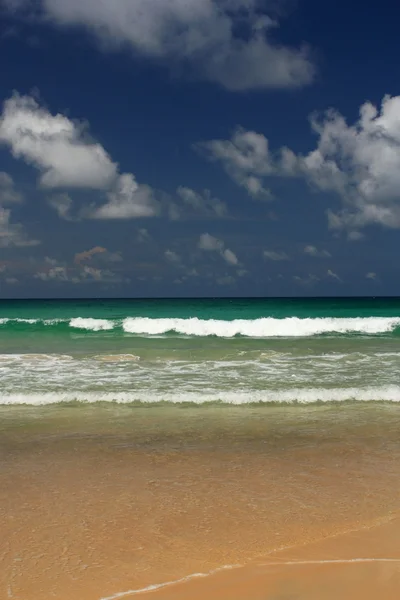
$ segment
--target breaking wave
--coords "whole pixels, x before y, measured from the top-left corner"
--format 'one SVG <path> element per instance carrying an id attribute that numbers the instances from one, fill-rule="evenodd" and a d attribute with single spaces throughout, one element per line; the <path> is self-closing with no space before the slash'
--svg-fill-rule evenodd
<path id="1" fill-rule="evenodd" d="M 343 318 L 328 317 L 322 318 L 308 318 L 290 317 L 281 319 L 269 317 L 250 320 L 241 319 L 231 320 L 200 319 L 196 317 L 192 318 L 164 318 L 130 317 L 118 320 L 79 317 L 68 319 L 0 319 L 0 331 L 6 329 L 22 330 L 26 328 L 56 328 L 67 331 L 76 330 L 91 332 L 114 331 L 114 333 L 127 334 L 147 337 L 171 334 L 175 334 L 193 337 L 206 337 L 213 336 L 223 338 L 231 338 L 239 336 L 252 338 L 309 337 L 326 334 L 335 335 L 354 334 L 367 335 L 388 334 L 396 332 L 400 327 L 400 317 L 387 317 Z"/>
<path id="2" fill-rule="evenodd" d="M 78 391 L 54 392 L 31 394 L 25 393 L 0 395 L 0 405 L 24 405 L 39 406 L 55 404 L 79 402 L 85 404 L 101 403 L 136 404 L 193 404 L 198 405 L 215 403 L 230 405 L 271 404 L 297 404 L 304 405 L 324 403 L 336 403 L 353 401 L 364 402 L 387 402 L 396 403 L 400 402 L 400 386 L 390 385 L 377 387 L 357 388 L 297 388 L 281 390 L 244 391 L 208 392 L 187 392 L 179 393 L 171 392 L 167 393 L 153 392 L 92 392 Z"/>

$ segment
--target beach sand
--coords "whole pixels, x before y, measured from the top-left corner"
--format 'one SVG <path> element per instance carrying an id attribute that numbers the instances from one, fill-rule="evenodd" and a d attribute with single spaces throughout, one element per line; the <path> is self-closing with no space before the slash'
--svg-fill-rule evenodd
<path id="1" fill-rule="evenodd" d="M 107 598 L 136 598 L 232 600 L 304 600 L 400 598 L 399 562 L 373 559 L 400 559 L 400 441 L 400 414 L 392 407 L 342 407 L 341 411 L 324 407 L 309 409 L 244 409 L 104 408 L 96 407 L 2 410 L 0 432 L 0 600 L 99 600 Z M 195 573 L 209 573 L 225 565 L 247 565 L 142 594 L 125 594 L 156 584 L 175 581 Z M 361 557 L 372 562 L 353 562 Z"/>

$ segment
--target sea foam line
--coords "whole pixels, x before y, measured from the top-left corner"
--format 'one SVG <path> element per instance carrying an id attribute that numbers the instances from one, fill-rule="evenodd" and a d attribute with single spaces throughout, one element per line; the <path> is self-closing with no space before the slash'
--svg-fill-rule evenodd
<path id="1" fill-rule="evenodd" d="M 84 404 L 91 404 L 101 402 L 109 402 L 119 404 L 151 404 L 168 403 L 177 405 L 182 404 L 193 404 L 200 405 L 214 403 L 231 405 L 266 404 L 299 404 L 303 405 L 319 403 L 337 403 L 349 401 L 368 402 L 380 401 L 396 403 L 400 402 L 400 386 L 388 386 L 364 388 L 321 388 L 297 388 L 282 390 L 249 390 L 241 392 L 230 391 L 226 392 L 201 392 L 184 390 L 171 392 L 161 393 L 150 389 L 145 392 L 87 392 L 83 390 L 66 392 L 51 392 L 27 394 L 23 393 L 0 394 L 0 405 L 23 405 L 40 406 L 74 402 L 80 402 Z"/>
<path id="2" fill-rule="evenodd" d="M 156 584 L 140 589 L 126 591 L 117 593 L 111 596 L 102 598 L 99 600 L 116 600 L 123 597 L 137 595 L 142 593 L 146 593 L 156 591 L 163 588 L 172 586 L 177 585 L 181 583 L 185 583 L 191 580 L 198 578 L 205 578 L 223 571 L 226 570 L 230 570 L 239 568 L 243 565 L 227 565 L 213 570 L 207 573 L 195 573 L 191 575 L 181 578 L 177 580 L 166 582 L 160 584 Z"/>

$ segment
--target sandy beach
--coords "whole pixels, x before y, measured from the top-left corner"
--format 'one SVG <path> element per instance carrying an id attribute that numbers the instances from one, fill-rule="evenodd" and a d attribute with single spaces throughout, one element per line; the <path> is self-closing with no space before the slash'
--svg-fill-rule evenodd
<path id="1" fill-rule="evenodd" d="M 392 518 L 400 508 L 398 416 L 392 409 L 343 407 L 341 412 L 322 407 L 313 410 L 235 409 L 143 409 L 65 407 L 56 409 L 34 409 L 31 414 L 3 410 L 1 430 L 0 506 L 1 540 L 0 598 L 19 600 L 100 600 L 106 598 L 131 597 L 125 592 L 173 581 L 198 573 L 208 573 L 227 565 L 248 565 L 242 569 L 231 570 L 143 594 L 143 598 L 277 599 L 290 598 L 373 598 L 372 590 L 388 586 L 385 598 L 399 589 L 398 562 L 320 563 L 314 561 L 389 558 L 399 558 L 399 521 Z M 333 536 L 338 536 L 313 546 L 311 542 Z M 289 561 L 312 561 L 308 564 L 285 564 Z M 333 595 L 333 579 L 340 595 Z"/>

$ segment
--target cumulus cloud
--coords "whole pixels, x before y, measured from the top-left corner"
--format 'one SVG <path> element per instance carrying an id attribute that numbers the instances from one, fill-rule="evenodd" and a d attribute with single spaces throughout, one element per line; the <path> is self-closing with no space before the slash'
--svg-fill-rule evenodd
<path id="1" fill-rule="evenodd" d="M 53 115 L 46 109 L 41 107 L 33 97 L 15 94 L 5 102 L 0 122 L 0 142 L 10 147 L 12 153 L 15 158 L 21 158 L 41 171 L 40 184 L 46 188 L 69 187 L 104 189 L 115 179 L 117 172 L 117 165 L 111 161 L 109 156 L 100 144 L 90 141 L 86 136 L 86 125 L 72 121 L 61 114 Z"/>
<path id="2" fill-rule="evenodd" d="M 234 133 L 231 140 L 214 140 L 199 143 L 195 147 L 210 160 L 221 163 L 228 175 L 239 185 L 245 188 L 249 194 L 254 197 L 271 198 L 271 192 L 263 185 L 262 178 L 273 173 L 275 169 L 270 154 L 268 141 L 266 137 L 253 131 L 247 131 L 240 127 Z"/>
<path id="3" fill-rule="evenodd" d="M 66 282 L 70 281 L 74 283 L 79 283 L 79 279 L 71 277 L 70 276 L 66 267 L 62 266 L 54 266 L 45 271 L 40 271 L 34 274 L 34 278 L 38 279 L 42 281 L 62 281 Z"/>
<path id="4" fill-rule="evenodd" d="M 138 183 L 132 173 L 119 173 L 118 164 L 114 162 L 102 146 L 89 138 L 87 124 L 72 120 L 61 114 L 52 115 L 46 108 L 41 107 L 35 98 L 14 93 L 12 97 L 5 101 L 0 121 L 0 143 L 8 146 L 14 156 L 37 168 L 41 173 L 39 180 L 41 186 L 47 188 L 74 188 L 102 190 L 106 195 L 106 202 L 101 205 L 89 205 L 82 210 L 82 217 L 97 219 L 129 219 L 156 216 L 160 210 L 152 190 L 149 186 Z M 49 202 L 62 219 L 70 219 L 71 200 L 68 195 L 52 197 Z"/>
<path id="5" fill-rule="evenodd" d="M 100 2 L 96 0 L 39 0 L 39 6 L 48 19 L 61 26 L 82 25 L 100 39 L 104 48 L 111 50 L 130 46 L 135 53 L 188 73 L 192 77 L 216 83 L 229 90 L 234 91 L 262 88 L 295 88 L 312 82 L 315 70 L 306 47 L 295 48 L 276 43 L 271 36 L 275 36 L 280 23 L 265 13 L 265 4 L 259 0 L 115 0 L 111 2 Z M 37 10 L 38 4 L 37 0 L 17 0 L 20 7 Z M 15 7 L 15 0 L 4 0 L 6 5 Z"/>
<path id="6" fill-rule="evenodd" d="M 271 153 L 267 137 L 259 133 L 238 129 L 230 140 L 214 140 L 202 143 L 201 147 L 209 159 L 220 162 L 232 179 L 242 186 L 249 177 L 256 177 L 263 189 L 271 177 L 303 178 L 317 191 L 335 193 L 343 201 L 343 208 L 337 213 L 328 210 L 328 225 L 333 230 L 347 229 L 349 239 L 360 239 L 360 230 L 368 224 L 376 223 L 389 228 L 400 228 L 400 96 L 395 97 L 385 96 L 379 109 L 367 101 L 360 108 L 358 120 L 352 125 L 347 124 L 343 116 L 332 109 L 319 116 L 313 115 L 310 121 L 313 132 L 318 136 L 317 146 L 306 155 L 296 154 L 286 147 Z"/>
<path id="7" fill-rule="evenodd" d="M 177 190 L 177 194 L 186 206 L 191 208 L 195 212 L 206 215 L 220 217 L 226 216 L 228 211 L 225 203 L 217 198 L 214 198 L 209 190 L 204 190 L 204 193 L 199 193 L 188 187 L 180 186 Z"/>
<path id="8" fill-rule="evenodd" d="M 317 258 L 327 258 L 331 257 L 331 255 L 327 250 L 319 249 L 316 247 L 312 245 L 308 245 L 304 247 L 304 253 L 309 256 Z"/>
<path id="9" fill-rule="evenodd" d="M 198 246 L 201 250 L 214 252 L 218 252 L 225 262 L 232 266 L 235 266 L 239 264 L 239 261 L 235 253 L 226 247 L 223 241 L 207 233 L 203 233 L 200 237 L 198 244 Z"/>
<path id="10" fill-rule="evenodd" d="M 92 207 L 86 215 L 93 219 L 125 219 L 149 217 L 153 217 L 159 214 L 159 205 L 154 196 L 153 190 L 149 186 L 137 183 L 135 177 L 131 174 L 122 174 L 117 180 L 113 190 L 107 193 L 108 201 L 100 207 Z"/>
<path id="11" fill-rule="evenodd" d="M 96 257 L 106 257 L 106 262 L 113 262 L 113 258 L 121 256 L 117 253 L 109 253 L 107 250 L 100 247 L 96 247 L 91 250 L 75 255 L 74 264 L 70 265 L 53 258 L 45 257 L 42 266 L 33 276 L 34 278 L 44 282 L 59 282 L 76 284 L 83 283 L 113 283 L 128 282 L 129 280 L 109 268 L 104 268 L 104 265 L 98 265 L 88 264 L 86 263 Z M 111 260 L 107 257 L 111 256 Z"/>
<path id="12" fill-rule="evenodd" d="M 285 252 L 281 251 L 280 252 L 274 251 L 265 250 L 263 253 L 263 256 L 265 260 L 276 261 L 285 261 L 289 260 L 289 257 Z"/>

